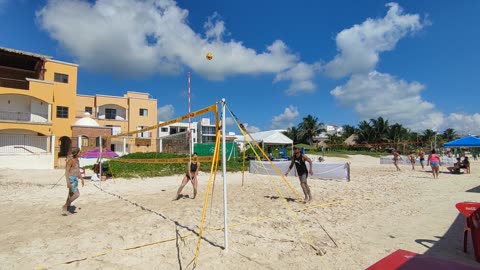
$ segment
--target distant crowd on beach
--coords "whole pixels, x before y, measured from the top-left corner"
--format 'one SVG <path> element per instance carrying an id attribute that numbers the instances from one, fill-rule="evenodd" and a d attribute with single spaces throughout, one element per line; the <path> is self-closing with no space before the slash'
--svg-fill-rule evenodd
<path id="1" fill-rule="evenodd" d="M 439 170 L 441 164 L 442 164 L 441 158 L 436 152 L 434 148 L 427 156 L 425 152 L 422 148 L 418 148 L 420 149 L 413 150 L 406 156 L 410 162 L 412 170 L 415 170 L 416 161 L 418 160 L 423 170 L 424 169 L 426 160 L 426 166 L 430 166 L 432 169 L 432 173 L 434 178 L 438 178 Z M 445 155 L 449 158 L 456 157 L 456 162 L 451 166 L 447 167 L 448 171 L 453 174 L 461 174 L 463 169 L 468 175 L 470 172 L 470 162 L 465 152 L 456 154 L 452 149 Z M 402 158 L 399 150 L 394 149 L 392 152 L 394 165 L 397 171 L 401 171 L 400 167 L 398 166 L 399 162 Z M 474 160 L 478 160 L 478 153 L 474 152 L 473 151 L 472 156 Z"/>

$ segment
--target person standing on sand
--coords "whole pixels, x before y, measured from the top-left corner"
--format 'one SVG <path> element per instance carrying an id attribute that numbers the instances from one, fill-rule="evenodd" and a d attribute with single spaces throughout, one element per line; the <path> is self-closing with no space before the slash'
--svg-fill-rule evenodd
<path id="1" fill-rule="evenodd" d="M 181 185 L 178 190 L 174 200 L 178 200 L 180 198 L 180 194 L 183 189 L 188 182 L 189 181 L 191 181 L 194 189 L 193 199 L 195 199 L 196 195 L 197 195 L 198 179 L 197 180 L 198 173 L 200 169 L 200 162 L 197 161 L 197 153 L 195 152 L 192 157 L 192 161 L 188 163 L 188 167 L 187 172 L 182 181 Z"/>
<path id="2" fill-rule="evenodd" d="M 294 147 L 294 151 L 289 168 L 285 174 L 286 177 L 290 171 L 293 167 L 295 165 L 302 189 L 305 197 L 304 202 L 311 201 L 312 197 L 310 189 L 307 182 L 308 174 L 313 175 L 312 162 L 310 158 L 300 152 L 300 148 Z M 307 170 L 306 162 L 310 163 L 309 164 L 310 170 Z"/>
<path id="3" fill-rule="evenodd" d="M 84 180 L 81 173 L 80 169 L 79 160 L 78 160 L 81 149 L 77 148 L 72 151 L 72 158 L 67 161 L 65 175 L 66 176 L 67 188 L 69 189 L 68 196 L 66 202 L 62 208 L 63 212 L 62 215 L 66 216 L 67 215 L 72 202 L 76 200 L 80 195 L 78 188 L 78 180 L 80 177 L 82 184 L 82 188 L 84 185 Z"/>
<path id="4" fill-rule="evenodd" d="M 397 171 L 401 171 L 401 170 L 398 165 L 398 160 L 401 159 L 400 154 L 397 150 L 394 150 L 393 153 L 393 163 L 395 166 L 397 170 Z"/>
<path id="5" fill-rule="evenodd" d="M 432 172 L 434 179 L 439 177 L 440 158 L 436 153 L 435 149 L 433 149 L 428 157 L 427 164 L 427 166 L 430 165 L 432 169 Z"/>
<path id="6" fill-rule="evenodd" d="M 412 150 L 409 156 L 409 159 L 412 166 L 412 170 L 415 170 L 415 165 L 416 159 L 415 161 L 416 157 L 415 154 Z"/>
<path id="7" fill-rule="evenodd" d="M 424 169 L 424 166 L 425 154 L 424 150 L 421 148 L 419 152 L 419 159 L 422 169 Z"/>

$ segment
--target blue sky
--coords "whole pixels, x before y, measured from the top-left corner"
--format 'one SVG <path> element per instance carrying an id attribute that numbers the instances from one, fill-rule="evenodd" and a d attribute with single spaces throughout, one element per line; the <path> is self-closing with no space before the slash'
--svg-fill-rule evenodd
<path id="1" fill-rule="evenodd" d="M 207 106 L 224 97 L 229 106 L 250 131 L 284 128 L 298 124 L 308 113 L 317 117 L 321 123 L 338 125 L 356 125 L 362 120 L 382 116 L 392 123 L 398 122 L 415 131 L 454 128 L 461 133 L 480 134 L 480 115 L 478 111 L 480 47 L 480 1 L 472 0 L 450 1 L 400 1 L 394 2 L 375 0 L 298 1 L 248 0 L 237 1 L 103 0 L 0 0 L 0 46 L 49 55 L 56 59 L 80 64 L 77 93 L 90 94 L 122 95 L 127 91 L 149 92 L 158 102 L 160 121 L 183 115 L 187 112 L 187 72 L 192 74 L 192 111 Z M 208 51 L 214 54 L 213 60 L 207 61 L 204 56 Z"/>

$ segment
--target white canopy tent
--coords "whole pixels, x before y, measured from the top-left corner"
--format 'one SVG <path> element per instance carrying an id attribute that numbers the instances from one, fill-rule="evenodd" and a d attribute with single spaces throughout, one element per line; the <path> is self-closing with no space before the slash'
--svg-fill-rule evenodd
<path id="1" fill-rule="evenodd" d="M 288 145 L 292 147 L 293 149 L 293 140 L 292 140 L 282 133 L 285 130 L 273 130 L 269 131 L 265 131 L 253 133 L 251 134 L 254 140 L 261 145 L 262 149 L 263 148 L 267 145 Z M 240 144 L 242 144 L 246 143 L 251 140 L 247 135 L 246 140 L 247 141 L 245 141 L 243 136 L 239 137 L 234 141 Z"/>

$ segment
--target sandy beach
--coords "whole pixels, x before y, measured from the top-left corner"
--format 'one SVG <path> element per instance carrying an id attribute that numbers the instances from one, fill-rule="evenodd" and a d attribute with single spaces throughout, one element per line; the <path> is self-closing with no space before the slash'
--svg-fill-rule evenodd
<path id="1" fill-rule="evenodd" d="M 463 201 L 480 201 L 480 173 L 478 161 L 472 161 L 471 174 L 452 175 L 442 166 L 439 179 L 433 179 L 430 168 L 411 170 L 410 166 L 402 166 L 398 173 L 393 165 L 380 165 L 378 158 L 358 155 L 347 158 L 326 158 L 327 162 L 351 162 L 351 181 L 309 180 L 314 200 L 307 204 L 300 203 L 278 176 L 265 176 L 246 173 L 242 182 L 242 173 L 227 173 L 228 195 L 229 246 L 228 251 L 223 250 L 223 209 L 222 176 L 218 174 L 209 206 L 197 269 L 364 269 L 395 250 L 403 249 L 479 266 L 474 259 L 469 237 L 469 253 L 462 252 L 464 219 L 455 208 L 455 203 Z M 176 201 L 172 201 L 183 176 L 140 179 L 111 179 L 100 183 L 87 180 L 75 205 L 75 213 L 65 217 L 60 214 L 67 192 L 62 170 L 33 170 L 27 171 L 1 170 L 0 177 L 0 269 L 192 269 L 191 261 L 194 257 L 202 211 L 209 175 L 201 172 L 199 179 L 199 196 L 193 201 L 191 184 L 184 189 L 184 197 Z M 301 190 L 297 177 L 289 176 L 288 180 L 300 195 Z M 288 198 L 288 203 L 281 199 L 278 189 Z M 59 184 L 52 187 L 61 178 Z"/>

